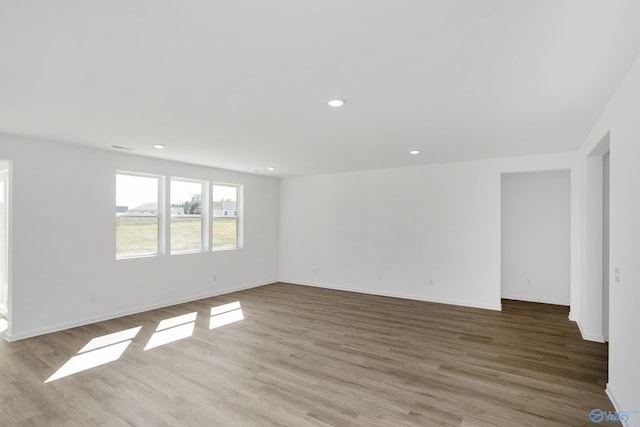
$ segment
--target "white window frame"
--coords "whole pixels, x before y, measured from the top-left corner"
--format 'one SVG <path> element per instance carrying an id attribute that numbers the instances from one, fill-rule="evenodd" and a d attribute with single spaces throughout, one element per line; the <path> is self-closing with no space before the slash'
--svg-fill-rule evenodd
<path id="1" fill-rule="evenodd" d="M 166 207 L 166 215 L 168 219 L 167 230 L 167 254 L 175 255 L 206 252 L 211 244 L 210 241 L 210 221 L 204 220 L 210 216 L 209 212 L 210 200 L 209 182 L 190 178 L 170 176 L 169 179 L 168 191 Z M 201 185 L 201 248 L 192 250 L 174 251 L 171 248 L 171 197 L 170 190 L 172 181 L 176 181 L 192 183 L 197 183 Z"/>
<path id="2" fill-rule="evenodd" d="M 157 251 L 154 253 L 117 255 L 116 251 L 116 260 L 132 259 L 137 258 L 144 258 L 160 256 L 165 254 L 168 246 L 168 239 L 166 213 L 167 200 L 166 177 L 162 175 L 120 170 L 116 170 L 114 177 L 118 175 L 124 175 L 141 177 L 157 179 L 158 182 L 157 207 L 158 228 L 157 226 L 158 240 Z M 117 184 L 116 186 L 116 198 L 117 196 Z M 116 230 L 114 228 L 114 236 Z M 114 242 L 117 244 L 117 240 Z"/>
<path id="3" fill-rule="evenodd" d="M 210 250 L 215 252 L 220 251 L 225 251 L 242 249 L 243 245 L 243 222 L 244 186 L 240 184 L 213 181 L 209 193 L 211 198 L 210 200 L 209 207 L 211 207 L 211 203 L 213 200 L 213 194 L 214 186 L 223 186 L 236 188 L 236 246 L 234 247 L 214 248 L 213 225 L 213 212 L 209 212 L 210 234 Z"/>

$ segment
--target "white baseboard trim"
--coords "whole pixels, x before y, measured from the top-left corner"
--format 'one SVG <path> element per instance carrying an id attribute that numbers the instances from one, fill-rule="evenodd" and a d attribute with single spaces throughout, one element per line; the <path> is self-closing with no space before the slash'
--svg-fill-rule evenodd
<path id="1" fill-rule="evenodd" d="M 486 304 L 480 304 L 470 301 L 443 298 L 427 297 L 426 296 L 384 291 L 365 289 L 344 287 L 342 286 L 316 282 L 304 282 L 293 280 L 281 279 L 280 281 L 284 283 L 306 286 L 351 292 L 374 295 L 406 299 L 415 300 L 445 304 L 462 306 L 500 311 L 503 309 L 501 304 L 492 305 Z"/>
<path id="2" fill-rule="evenodd" d="M 614 392 L 610 383 L 607 383 L 605 390 L 606 393 L 614 407 L 616 411 L 622 411 L 626 409 L 621 408 L 621 407 L 615 397 L 615 396 Z M 628 421 L 624 420 L 620 420 L 620 421 L 624 427 L 631 427 L 631 425 Z M 634 415 L 632 416 L 639 417 L 640 419 L 640 415 Z"/>
<path id="3" fill-rule="evenodd" d="M 88 318 L 80 320 L 53 325 L 42 328 L 11 334 L 5 334 L 5 340 L 11 342 L 46 334 L 108 320 L 170 306 L 212 297 L 271 284 L 277 282 L 277 279 L 272 281 L 260 282 L 216 291 L 174 300 L 139 307 L 112 313 Z"/>
<path id="4" fill-rule="evenodd" d="M 604 343 L 605 341 L 604 337 L 603 335 L 591 334 L 586 334 L 583 329 L 579 321 L 576 321 L 576 323 L 582 336 L 583 340 L 591 341 L 595 342 Z"/>
<path id="5" fill-rule="evenodd" d="M 564 301 L 544 298 L 542 299 L 534 297 L 518 295 L 502 294 L 501 298 L 506 299 L 533 302 L 548 304 L 567 306 L 570 306 L 570 303 L 568 301 Z"/>

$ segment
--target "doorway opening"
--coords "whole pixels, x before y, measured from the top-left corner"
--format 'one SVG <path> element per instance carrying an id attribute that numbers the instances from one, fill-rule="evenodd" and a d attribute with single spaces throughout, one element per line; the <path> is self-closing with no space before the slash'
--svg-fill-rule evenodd
<path id="1" fill-rule="evenodd" d="M 571 172 L 567 170 L 551 170 L 549 171 L 503 173 L 501 179 L 501 297 L 505 299 L 520 300 L 570 306 L 571 224 Z"/>

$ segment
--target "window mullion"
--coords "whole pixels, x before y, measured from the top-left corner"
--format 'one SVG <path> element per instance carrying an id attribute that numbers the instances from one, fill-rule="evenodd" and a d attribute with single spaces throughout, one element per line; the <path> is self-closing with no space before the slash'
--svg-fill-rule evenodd
<path id="1" fill-rule="evenodd" d="M 164 255 L 170 253 L 170 235 L 171 231 L 169 218 L 170 208 L 169 186 L 167 183 L 166 177 L 162 176 L 159 183 L 159 189 L 158 218 L 160 235 L 159 236 L 159 254 Z"/>
<path id="2" fill-rule="evenodd" d="M 201 207 L 202 239 L 202 251 L 209 251 L 211 248 L 211 237 L 210 222 L 209 218 L 211 217 L 211 192 L 209 182 L 203 182 L 202 185 Z"/>

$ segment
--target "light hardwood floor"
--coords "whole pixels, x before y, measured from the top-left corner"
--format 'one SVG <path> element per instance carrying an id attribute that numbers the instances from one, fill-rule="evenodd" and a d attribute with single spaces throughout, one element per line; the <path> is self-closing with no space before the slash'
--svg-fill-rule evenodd
<path id="1" fill-rule="evenodd" d="M 605 394 L 607 363 L 607 345 L 582 341 L 576 326 L 567 319 L 567 307 L 504 300 L 501 312 L 336 291 L 279 283 L 139 314 L 11 343 L 0 342 L 0 426 L 329 426 L 588 426 L 591 409 L 613 410 Z M 45 383 L 48 378 L 75 355 L 101 351 L 82 348 L 94 338 L 137 327 L 142 328 L 118 360 Z M 192 336 L 144 351 L 145 346 L 161 321 L 197 311 Z M 245 319 L 209 330 L 210 308 L 239 301 Z M 172 331 L 189 331 L 191 326 L 180 326 Z"/>

